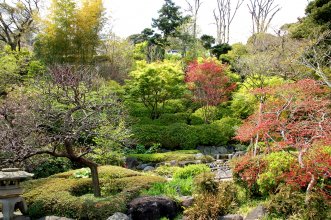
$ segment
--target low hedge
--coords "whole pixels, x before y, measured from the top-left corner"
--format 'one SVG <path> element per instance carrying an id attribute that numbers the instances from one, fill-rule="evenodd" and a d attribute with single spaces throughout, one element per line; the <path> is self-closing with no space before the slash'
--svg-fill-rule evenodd
<path id="1" fill-rule="evenodd" d="M 183 123 L 175 123 L 165 126 L 166 125 L 150 124 L 137 124 L 133 126 L 133 132 L 134 136 L 138 143 L 142 144 L 146 146 L 150 146 L 155 143 L 160 143 L 163 148 L 172 149 L 194 149 L 198 146 L 219 146 L 226 145 L 231 139 L 235 134 L 236 127 L 240 124 L 240 120 L 232 118 L 224 118 L 209 124 L 194 125 L 190 125 Z"/>
<path id="2" fill-rule="evenodd" d="M 179 161 L 194 160 L 195 158 L 195 154 L 199 153 L 199 151 L 197 150 L 179 150 L 177 151 L 173 151 L 164 153 L 144 154 L 131 154 L 127 156 L 129 157 L 133 157 L 144 163 L 157 163 L 170 161 L 174 160 Z"/>
<path id="3" fill-rule="evenodd" d="M 100 178 L 101 186 L 104 197 L 97 198 L 92 195 L 92 184 L 91 179 L 78 179 L 72 178 L 72 171 L 52 176 L 48 178 L 24 182 L 23 186 L 26 192 L 23 196 L 27 201 L 29 209 L 29 215 L 33 218 L 38 218 L 42 216 L 49 215 L 63 216 L 76 219 L 105 219 L 117 212 L 126 212 L 126 204 L 139 194 L 141 190 L 149 188 L 152 184 L 166 181 L 162 177 L 142 175 L 141 173 L 113 166 L 100 167 Z"/>

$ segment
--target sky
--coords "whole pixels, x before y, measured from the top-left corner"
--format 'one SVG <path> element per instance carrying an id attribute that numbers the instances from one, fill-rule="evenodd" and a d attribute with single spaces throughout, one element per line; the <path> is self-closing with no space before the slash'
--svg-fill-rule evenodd
<path id="1" fill-rule="evenodd" d="M 151 27 L 152 19 L 159 17 L 157 12 L 162 6 L 165 0 L 104 0 L 107 12 L 111 17 L 112 31 L 117 35 L 124 38 L 141 32 L 145 28 Z M 274 0 L 281 8 L 274 18 L 269 29 L 269 33 L 275 33 L 283 24 L 296 22 L 298 17 L 303 17 L 305 8 L 308 3 L 308 0 Z M 236 16 L 231 26 L 230 43 L 240 42 L 245 43 L 251 34 L 251 21 L 247 6 L 248 0 L 245 0 L 245 2 L 238 11 Z M 199 12 L 198 19 L 199 30 L 200 34 L 206 34 L 216 36 L 216 28 L 213 15 L 213 11 L 217 6 L 217 0 L 202 0 L 202 5 Z M 185 0 L 174 0 L 175 4 L 180 6 L 185 15 L 184 9 L 187 9 L 187 4 Z M 237 0 L 233 0 L 233 4 L 235 4 Z M 192 2 L 194 0 L 188 0 Z"/>

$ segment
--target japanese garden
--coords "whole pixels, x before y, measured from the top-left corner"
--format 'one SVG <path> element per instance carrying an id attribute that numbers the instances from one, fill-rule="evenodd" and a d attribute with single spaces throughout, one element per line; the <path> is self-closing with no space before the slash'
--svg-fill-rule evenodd
<path id="1" fill-rule="evenodd" d="M 284 23 L 278 30 L 271 30 L 272 21 L 282 9 L 277 0 L 160 0 L 162 5 L 150 21 L 150 25 L 127 37 L 120 36 L 111 28 L 116 23 L 107 7 L 112 7 L 112 1 L 102 0 L 0 0 L 0 220 L 23 219 L 66 220 L 75 219 L 118 220 L 255 220 L 324 220 L 331 219 L 331 0 L 306 0 L 304 15 L 292 23 Z M 234 43 L 232 29 L 242 10 L 246 10 L 251 24 L 249 38 L 242 43 Z M 206 3 L 214 3 L 215 9 L 208 14 L 213 20 L 214 36 L 203 32 L 199 22 L 206 17 L 201 12 Z"/>

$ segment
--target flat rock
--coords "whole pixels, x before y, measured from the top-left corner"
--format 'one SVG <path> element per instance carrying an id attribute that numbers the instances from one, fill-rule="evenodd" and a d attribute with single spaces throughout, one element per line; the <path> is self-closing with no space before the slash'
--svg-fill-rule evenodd
<path id="1" fill-rule="evenodd" d="M 245 220 L 258 220 L 263 218 L 267 213 L 266 208 L 261 205 L 258 206 L 254 209 L 246 216 Z"/>
<path id="2" fill-rule="evenodd" d="M 106 220 L 130 220 L 130 218 L 125 214 L 118 212 L 115 213 L 110 217 Z"/>
<path id="3" fill-rule="evenodd" d="M 138 158 L 128 157 L 127 156 L 125 163 L 128 169 L 133 169 L 135 168 L 140 164 L 138 160 L 136 159 Z"/>
<path id="4" fill-rule="evenodd" d="M 153 166 L 147 166 L 142 170 L 145 171 L 151 171 L 155 169 Z"/>
<path id="5" fill-rule="evenodd" d="M 39 219 L 40 220 L 72 220 L 74 219 L 64 217 L 52 216 L 46 216 Z"/>
<path id="6" fill-rule="evenodd" d="M 221 216 L 217 219 L 219 220 L 243 220 L 244 218 L 242 216 L 234 214 L 228 214 L 230 215 Z"/>

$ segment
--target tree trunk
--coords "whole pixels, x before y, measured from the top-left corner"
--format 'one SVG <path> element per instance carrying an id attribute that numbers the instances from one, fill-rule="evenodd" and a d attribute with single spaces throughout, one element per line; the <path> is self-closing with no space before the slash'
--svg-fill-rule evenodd
<path id="1" fill-rule="evenodd" d="M 94 196 L 97 197 L 101 197 L 101 193 L 99 177 L 98 172 L 98 165 L 95 163 L 91 161 L 84 158 L 78 158 L 78 161 L 75 161 L 86 166 L 90 168 L 91 172 L 92 181 Z"/>
<path id="2" fill-rule="evenodd" d="M 91 170 L 92 181 L 93 187 L 94 196 L 97 197 L 101 197 L 100 183 L 98 173 L 98 167 L 96 163 L 95 165 L 93 165 L 89 167 Z"/>

